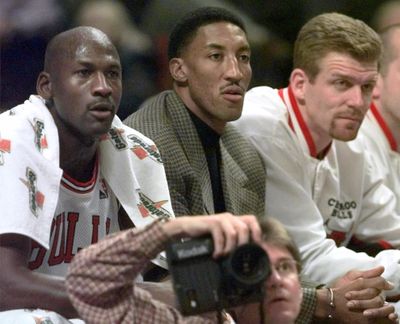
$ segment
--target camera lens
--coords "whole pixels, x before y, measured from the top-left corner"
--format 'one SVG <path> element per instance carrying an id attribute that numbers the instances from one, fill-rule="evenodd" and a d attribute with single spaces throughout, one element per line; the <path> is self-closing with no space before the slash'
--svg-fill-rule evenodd
<path id="1" fill-rule="evenodd" d="M 269 258 L 265 251 L 258 245 L 253 243 L 249 243 L 240 246 L 229 255 L 223 262 L 223 266 L 226 274 L 232 277 L 236 282 L 244 285 L 245 286 L 251 286 L 256 285 L 264 281 L 270 275 Z"/>

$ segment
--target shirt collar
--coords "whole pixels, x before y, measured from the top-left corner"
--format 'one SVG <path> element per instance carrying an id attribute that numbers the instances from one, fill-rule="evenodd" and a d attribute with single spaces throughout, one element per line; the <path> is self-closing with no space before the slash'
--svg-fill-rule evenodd
<path id="1" fill-rule="evenodd" d="M 192 120 L 194 124 L 201 141 L 204 148 L 209 148 L 218 146 L 220 137 L 220 135 L 216 132 L 208 125 L 191 111 L 187 109 Z"/>

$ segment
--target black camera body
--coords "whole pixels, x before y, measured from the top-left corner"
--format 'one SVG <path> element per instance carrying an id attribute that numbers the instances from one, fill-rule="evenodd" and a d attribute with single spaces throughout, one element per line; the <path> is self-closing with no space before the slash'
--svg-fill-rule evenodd
<path id="1" fill-rule="evenodd" d="M 248 243 L 238 247 L 226 257 L 215 259 L 211 256 L 214 250 L 212 237 L 204 237 L 180 242 L 174 242 L 169 245 L 166 250 L 169 268 L 173 281 L 174 288 L 179 304 L 181 313 L 185 315 L 193 315 L 211 311 L 217 311 L 248 303 L 261 301 L 264 297 L 264 282 L 271 272 L 269 259 L 267 254 L 258 244 Z"/>

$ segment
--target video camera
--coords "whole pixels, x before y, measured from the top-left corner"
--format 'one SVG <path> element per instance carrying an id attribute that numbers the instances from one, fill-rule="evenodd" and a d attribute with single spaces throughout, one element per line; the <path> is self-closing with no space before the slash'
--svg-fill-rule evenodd
<path id="1" fill-rule="evenodd" d="M 226 257 L 215 259 L 211 256 L 214 250 L 212 238 L 208 236 L 201 238 L 188 240 L 183 242 L 174 242 L 169 245 L 166 250 L 169 268 L 173 281 L 174 289 L 178 299 L 181 313 L 185 315 L 193 315 L 205 312 L 216 311 L 248 303 L 262 301 L 264 294 L 264 282 L 271 272 L 269 258 L 263 248 L 256 244 L 250 243 L 239 246 Z"/>

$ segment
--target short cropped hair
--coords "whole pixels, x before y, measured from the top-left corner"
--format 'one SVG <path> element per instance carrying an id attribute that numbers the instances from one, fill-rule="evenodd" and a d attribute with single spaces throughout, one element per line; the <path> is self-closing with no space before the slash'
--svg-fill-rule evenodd
<path id="1" fill-rule="evenodd" d="M 326 13 L 317 16 L 308 21 L 301 29 L 295 42 L 293 57 L 293 68 L 299 68 L 306 72 L 309 78 L 313 80 L 319 72 L 319 60 L 326 56 L 329 52 L 336 52 L 349 55 L 353 58 L 361 62 L 370 62 L 379 61 L 382 50 L 380 38 L 375 31 L 362 21 L 337 13 Z"/>
<path id="2" fill-rule="evenodd" d="M 172 31 L 169 38 L 168 53 L 168 59 L 170 60 L 176 57 L 180 57 L 184 48 L 191 42 L 200 27 L 213 23 L 222 22 L 228 22 L 239 27 L 246 33 L 246 30 L 243 21 L 238 17 L 226 9 L 218 7 L 202 7 L 198 9 L 188 13 L 178 22 Z"/>
<path id="3" fill-rule="evenodd" d="M 380 33 L 380 35 L 383 47 L 383 51 L 380 62 L 380 73 L 385 76 L 388 70 L 388 65 L 400 55 L 400 54 L 393 45 L 393 41 L 396 33 L 400 35 L 399 30 L 400 32 L 400 24 L 396 24 L 385 27 Z"/>
<path id="4" fill-rule="evenodd" d="M 297 267 L 299 274 L 301 271 L 301 259 L 299 250 L 297 246 L 294 241 L 285 228 L 282 223 L 272 217 L 268 217 L 260 221 L 260 225 L 262 233 L 262 239 L 264 243 L 270 244 L 279 248 L 283 248 L 287 249 L 297 263 Z"/>

